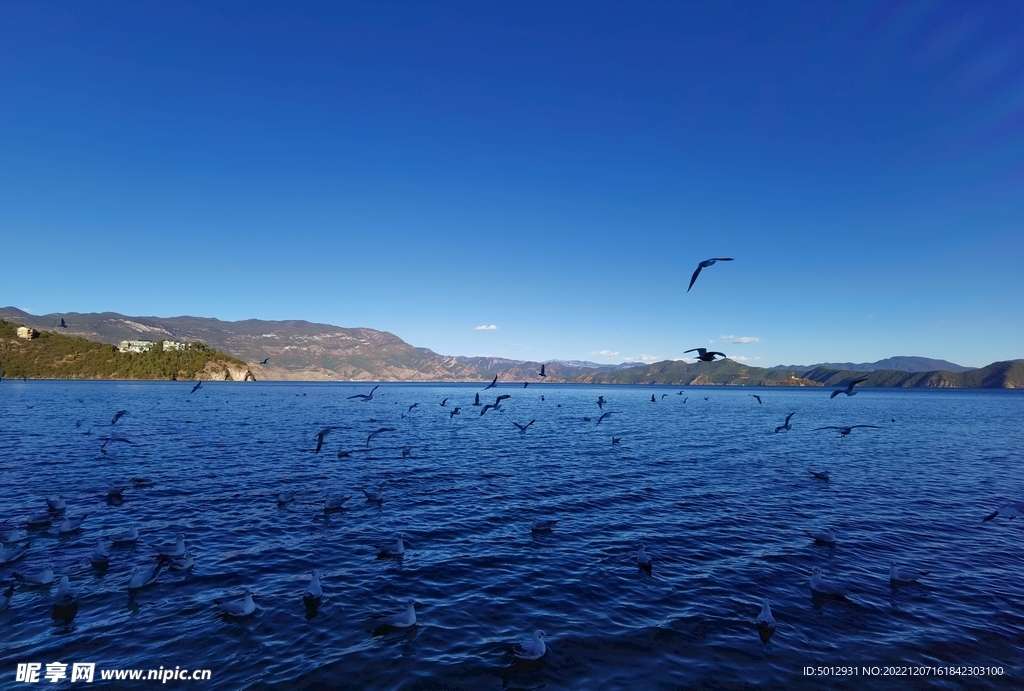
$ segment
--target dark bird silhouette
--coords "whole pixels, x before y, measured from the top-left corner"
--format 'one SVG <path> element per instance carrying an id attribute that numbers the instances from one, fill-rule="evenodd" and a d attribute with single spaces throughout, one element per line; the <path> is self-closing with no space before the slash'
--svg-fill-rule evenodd
<path id="1" fill-rule="evenodd" d="M 476 393 L 475 400 L 473 404 L 475 406 L 479 406 L 481 405 L 480 400 L 479 393 Z"/>
<path id="2" fill-rule="evenodd" d="M 809 473 L 814 477 L 825 482 L 829 482 L 830 478 L 830 471 L 819 471 L 809 470 Z"/>
<path id="3" fill-rule="evenodd" d="M 197 383 L 192 389 L 190 392 L 190 395 L 196 392 L 202 386 L 202 382 L 201 380 L 197 382 Z"/>
<path id="4" fill-rule="evenodd" d="M 61 321 L 59 326 L 62 328 L 67 328 L 67 325 L 64 319 L 65 318 L 61 318 Z"/>
<path id="5" fill-rule="evenodd" d="M 603 410 L 603 405 L 605 404 L 605 400 L 603 396 L 604 395 L 600 396 L 599 397 L 597 403 L 598 407 Z"/>
<path id="6" fill-rule="evenodd" d="M 524 436 L 528 428 L 535 423 L 535 419 L 529 422 L 528 424 L 522 425 L 513 421 L 512 424 L 516 426 L 520 431 L 521 435 Z"/>
<path id="7" fill-rule="evenodd" d="M 449 398 L 445 398 L 440 404 L 441 407 L 445 407 L 448 399 Z"/>
<path id="8" fill-rule="evenodd" d="M 530 382 L 524 382 L 523 386 L 524 388 L 524 389 L 528 387 L 529 383 Z"/>
<path id="9" fill-rule="evenodd" d="M 494 379 L 492 381 L 483 391 L 485 391 L 492 388 L 495 388 L 498 379 L 498 375 L 495 375 Z"/>
<path id="10" fill-rule="evenodd" d="M 733 258 L 712 258 L 707 260 L 701 261 L 692 276 L 687 292 L 691 289 L 700 274 L 702 269 L 712 266 L 718 261 L 733 261 Z"/>
<path id="11" fill-rule="evenodd" d="M 709 400 L 709 397 L 704 397 L 704 400 L 707 401 Z"/>
<path id="12" fill-rule="evenodd" d="M 450 419 L 451 419 L 456 415 L 458 415 L 460 411 L 460 407 L 455 407 L 450 413 Z"/>
<path id="13" fill-rule="evenodd" d="M 663 400 L 666 396 L 667 398 L 667 394 L 662 394 L 661 399 Z"/>
<path id="14" fill-rule="evenodd" d="M 683 403 L 685 404 L 688 400 L 688 396 L 684 398 Z"/>
<path id="15" fill-rule="evenodd" d="M 728 357 L 723 353 L 715 351 L 709 351 L 704 348 L 696 348 L 694 349 L 687 350 L 683 353 L 694 352 L 698 352 L 697 360 L 705 362 L 715 362 L 715 356 L 720 356 L 724 358 Z"/>
<path id="16" fill-rule="evenodd" d="M 546 365 L 542 364 L 538 376 L 542 377 L 542 378 L 547 376 L 545 372 L 545 366 Z"/>
<path id="17" fill-rule="evenodd" d="M 261 362 L 258 364 L 265 365 L 268 363 L 270 358 L 268 357 L 261 361 Z"/>
<path id="18" fill-rule="evenodd" d="M 366 444 L 366 448 L 369 448 L 369 444 L 372 439 L 382 433 L 396 431 L 396 428 L 380 428 L 375 431 L 370 433 L 367 438 Z"/>
<path id="19" fill-rule="evenodd" d="M 609 412 L 604 412 L 599 418 L 595 426 L 600 425 L 603 420 L 611 415 L 616 413 L 620 411 L 607 411 Z"/>
<path id="20" fill-rule="evenodd" d="M 854 386 L 867 380 L 867 377 L 862 377 L 848 382 L 845 389 L 838 389 L 833 391 L 830 396 L 830 400 L 840 394 L 845 394 L 848 396 L 853 396 L 857 394 L 854 390 Z"/>
<path id="21" fill-rule="evenodd" d="M 795 411 L 788 414 L 783 425 L 776 427 L 775 432 L 776 434 L 783 430 L 790 431 L 791 427 L 790 420 L 795 413 Z"/>
<path id="22" fill-rule="evenodd" d="M 983 518 L 982 522 L 986 522 L 992 520 L 1001 514 L 1006 516 L 1011 520 L 1020 515 L 1024 515 L 1024 502 L 1009 502 L 984 518 Z"/>
<path id="23" fill-rule="evenodd" d="M 584 422 L 588 422 L 591 421 L 591 417 L 584 416 L 583 419 Z"/>
<path id="24" fill-rule="evenodd" d="M 496 399 L 494 404 L 488 404 L 484 406 L 481 412 L 482 417 L 489 409 L 499 410 L 500 408 L 501 401 L 507 399 L 511 397 L 510 395 L 499 395 Z"/>
<path id="25" fill-rule="evenodd" d="M 113 442 L 122 443 L 132 443 L 129 439 L 112 434 L 110 437 L 106 437 L 99 438 L 105 441 L 101 447 L 101 453 L 106 453 L 106 447 L 109 443 Z"/>
<path id="26" fill-rule="evenodd" d="M 616 437 L 613 436 L 612 439 L 612 444 L 619 444 L 621 441 L 621 437 L 616 438 Z"/>
<path id="27" fill-rule="evenodd" d="M 653 395 L 652 393 L 650 401 L 653 402 L 657 402 L 657 398 L 656 400 L 654 393 Z"/>
<path id="28" fill-rule="evenodd" d="M 762 401 L 760 396 L 755 394 L 751 394 L 751 396 L 755 398 L 758 402 L 759 404 L 763 404 L 763 401 Z"/>
<path id="29" fill-rule="evenodd" d="M 371 390 L 369 394 L 359 394 L 347 397 L 349 400 L 354 399 L 359 399 L 365 402 L 372 400 L 374 391 L 380 386 L 376 385 Z"/>
<path id="30" fill-rule="evenodd" d="M 413 404 L 408 408 L 408 412 L 412 412 L 410 411 L 418 406 L 418 402 Z"/>
<path id="31" fill-rule="evenodd" d="M 315 435 L 315 437 L 317 440 L 317 445 L 314 453 L 317 454 L 319 453 L 323 445 L 324 437 L 330 433 L 336 427 L 327 427 L 322 430 Z"/>
<path id="32" fill-rule="evenodd" d="M 120 418 L 129 413 L 127 410 L 121 410 L 116 412 L 112 419 L 111 424 L 112 425 L 116 424 Z"/>
<path id="33" fill-rule="evenodd" d="M 855 425 L 851 426 L 828 426 L 816 428 L 812 431 L 824 430 L 828 429 L 840 431 L 840 436 L 843 437 L 847 436 L 851 433 L 853 429 L 860 428 L 880 428 L 879 426 L 873 425 Z"/>

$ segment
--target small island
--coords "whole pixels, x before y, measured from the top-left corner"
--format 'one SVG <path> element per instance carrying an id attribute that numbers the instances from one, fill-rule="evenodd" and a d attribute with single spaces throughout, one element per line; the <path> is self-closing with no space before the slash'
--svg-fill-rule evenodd
<path id="1" fill-rule="evenodd" d="M 145 348 L 121 349 L 116 346 L 48 331 L 37 331 L 13 322 L 0 320 L 0 363 L 3 378 L 50 379 L 173 380 L 249 381 L 256 380 L 246 363 L 200 342 L 183 343 L 156 341 Z"/>

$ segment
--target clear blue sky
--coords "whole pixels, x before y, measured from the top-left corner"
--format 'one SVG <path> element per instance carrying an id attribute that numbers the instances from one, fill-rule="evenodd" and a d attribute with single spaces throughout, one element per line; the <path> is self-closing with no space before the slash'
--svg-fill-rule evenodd
<path id="1" fill-rule="evenodd" d="M 687 349 L 707 344 L 757 365 L 873 360 L 897 354 L 945 358 L 970 366 L 1024 354 L 1024 2 L 779 3 L 316 3 L 4 2 L 0 6 L 0 303 L 36 312 L 113 311 L 134 315 L 299 319 L 382 329 L 444 354 L 597 360 L 680 358 Z M 737 258 L 705 270 L 690 294 L 685 291 L 696 262 L 715 255 Z"/>

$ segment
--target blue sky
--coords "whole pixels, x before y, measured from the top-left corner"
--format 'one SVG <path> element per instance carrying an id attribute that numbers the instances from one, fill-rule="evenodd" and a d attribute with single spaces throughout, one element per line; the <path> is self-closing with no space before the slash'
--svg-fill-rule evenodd
<path id="1" fill-rule="evenodd" d="M 748 3 L 44 3 L 7 1 L 0 5 L 0 303 L 36 312 L 115 311 L 133 315 L 298 319 L 382 329 L 441 353 L 609 361 L 680 358 L 687 348 L 709 345 L 757 365 L 874 360 L 898 354 L 937 357 L 971 365 L 1024 356 L 1024 6 L 1019 2 Z M 736 258 L 706 269 L 690 293 L 685 290 L 698 261 L 715 255 Z"/>

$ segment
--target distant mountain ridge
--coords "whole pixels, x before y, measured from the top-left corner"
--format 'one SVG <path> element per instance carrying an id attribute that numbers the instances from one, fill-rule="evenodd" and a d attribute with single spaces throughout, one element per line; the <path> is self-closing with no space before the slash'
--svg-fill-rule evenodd
<path id="1" fill-rule="evenodd" d="M 966 367 L 944 360 L 913 356 L 896 356 L 870 363 L 819 363 L 811 365 L 782 365 L 776 366 L 770 369 L 801 370 L 810 370 L 821 367 L 826 367 L 839 370 L 866 372 L 881 370 L 891 370 L 907 372 L 943 371 L 962 372 L 977 368 Z"/>
<path id="2" fill-rule="evenodd" d="M 156 340 L 199 341 L 247 362 L 257 380 L 386 381 L 485 381 L 497 375 L 503 381 L 569 383 L 782 386 L 832 386 L 859 376 L 869 376 L 863 386 L 938 387 L 945 388 L 974 387 L 1024 388 L 1024 361 L 1000 362 L 975 370 L 941 360 L 901 356 L 870 364 L 874 369 L 853 369 L 847 366 L 819 365 L 811 367 L 754 368 L 728 359 L 715 363 L 692 363 L 667 361 L 651 364 L 628 363 L 605 365 L 584 361 L 546 361 L 544 381 L 538 375 L 542 363 L 494 357 L 447 356 L 408 344 L 392 333 L 365 328 L 346 328 L 297 320 L 280 321 L 250 320 L 231 322 L 199 317 L 130 317 L 115 313 L 33 315 L 12 307 L 0 308 L 0 318 L 41 329 L 113 344 L 123 340 Z M 915 364 L 945 366 L 914 372 L 904 369 Z M 67 328 L 59 327 L 63 317 Z"/>

